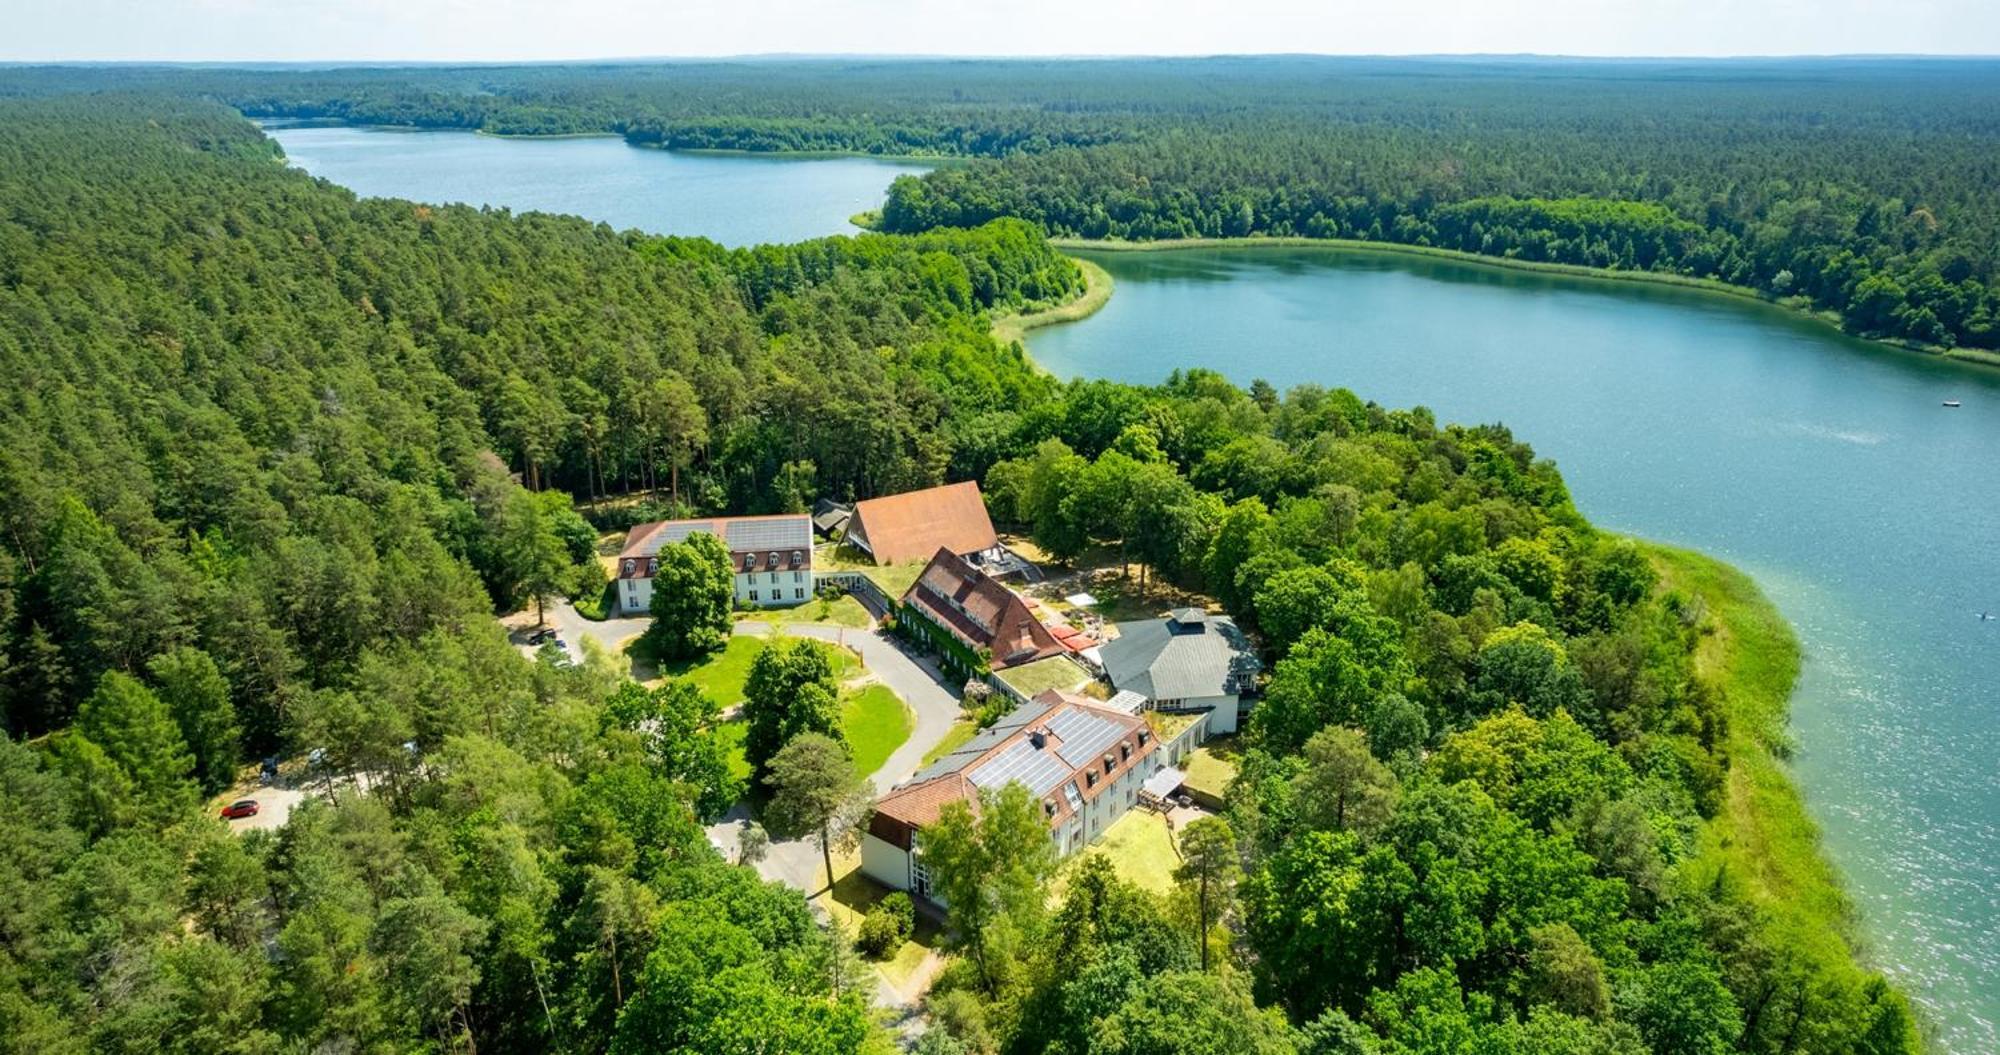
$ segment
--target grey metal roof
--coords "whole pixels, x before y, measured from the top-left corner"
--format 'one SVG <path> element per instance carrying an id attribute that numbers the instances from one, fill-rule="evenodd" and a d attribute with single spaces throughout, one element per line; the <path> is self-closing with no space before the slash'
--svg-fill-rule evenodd
<path id="1" fill-rule="evenodd" d="M 1118 623 L 1119 636 L 1100 645 L 1100 655 L 1108 677 L 1117 689 L 1138 692 L 1152 699 L 1189 699 L 1240 694 L 1249 687 L 1260 665 L 1243 634 L 1227 616 L 1208 616 L 1198 621 L 1171 618 Z"/>
<path id="2" fill-rule="evenodd" d="M 750 552 L 809 550 L 813 543 L 811 521 L 802 514 L 796 516 L 750 519 L 715 518 L 666 522 L 644 539 L 636 550 L 627 552 L 625 556 L 654 556 L 665 544 L 681 542 L 696 533 L 717 534 L 732 552 Z"/>
<path id="3" fill-rule="evenodd" d="M 728 521 L 725 528 L 726 541 L 730 549 L 735 551 L 756 550 L 775 550 L 811 547 L 813 541 L 810 520 L 803 515 L 781 519 L 739 520 Z"/>

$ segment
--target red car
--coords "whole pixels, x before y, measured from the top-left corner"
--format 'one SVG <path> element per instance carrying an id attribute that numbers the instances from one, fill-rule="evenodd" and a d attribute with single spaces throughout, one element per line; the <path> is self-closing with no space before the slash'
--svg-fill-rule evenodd
<path id="1" fill-rule="evenodd" d="M 243 799 L 232 803 L 224 807 L 221 811 L 221 817 L 225 819 L 235 819 L 253 816 L 259 812 L 259 805 L 257 801 L 252 799 Z"/>

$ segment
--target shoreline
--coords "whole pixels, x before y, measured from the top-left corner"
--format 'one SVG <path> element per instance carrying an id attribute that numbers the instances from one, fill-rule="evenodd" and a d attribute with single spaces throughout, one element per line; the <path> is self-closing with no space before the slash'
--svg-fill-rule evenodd
<path id="1" fill-rule="evenodd" d="M 1766 294 L 1761 291 L 1716 280 L 1657 272 L 1622 270 L 1493 256 L 1445 248 L 1384 242 L 1290 236 L 1251 236 L 1239 238 L 1181 238 L 1139 242 L 1109 239 L 1049 238 L 1050 245 L 1070 252 L 1136 253 L 1205 250 L 1253 251 L 1267 249 L 1310 249 L 1423 257 L 1503 269 L 1543 273 L 1590 280 L 1646 284 L 1687 289 L 1758 302 L 1828 328 L 1846 338 L 1904 353 L 1988 367 L 2000 367 L 2000 352 L 1977 349 L 1953 348 L 1850 334 L 1840 326 L 1837 314 Z"/>
<path id="2" fill-rule="evenodd" d="M 1790 768 L 1789 714 L 1804 655 L 1795 630 L 1750 575 L 1722 560 L 1694 550 L 1632 538 L 1660 574 L 1662 589 L 1700 597 L 1707 612 L 1694 658 L 1694 676 L 1722 699 L 1728 722 L 1722 805 L 1700 828 L 1692 855 L 1677 865 L 1683 883 L 1700 886 L 1733 880 L 1767 915 L 1770 936 L 1826 978 L 1860 986 L 1877 976 L 1906 1003 L 1924 1049 L 1936 1051 L 1925 1012 L 1902 980 L 1888 976 L 1870 953 L 1864 927 L 1841 873 L 1822 845 L 1821 831 Z"/>
<path id="3" fill-rule="evenodd" d="M 1070 256 L 1081 270 L 1085 287 L 1079 296 L 1067 302 L 1033 312 L 1004 314 L 994 317 L 989 334 L 1004 347 L 1019 343 L 1023 354 L 1038 371 L 1048 372 L 1031 358 L 1025 346 L 1025 333 L 1038 328 L 1082 320 L 1101 310 L 1115 291 L 1115 283 L 1109 272 L 1095 262 Z"/>

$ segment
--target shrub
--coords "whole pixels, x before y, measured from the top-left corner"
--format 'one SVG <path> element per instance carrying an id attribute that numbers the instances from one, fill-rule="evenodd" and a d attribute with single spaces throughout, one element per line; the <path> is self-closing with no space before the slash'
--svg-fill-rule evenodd
<path id="1" fill-rule="evenodd" d="M 903 940 L 898 918 L 879 904 L 866 913 L 861 923 L 856 940 L 857 949 L 870 958 L 880 960 L 889 959 L 901 945 Z"/>
<path id="2" fill-rule="evenodd" d="M 913 901 L 907 893 L 900 891 L 895 891 L 882 898 L 876 907 L 892 915 L 897 923 L 897 933 L 900 940 L 908 940 L 914 932 L 915 914 Z"/>

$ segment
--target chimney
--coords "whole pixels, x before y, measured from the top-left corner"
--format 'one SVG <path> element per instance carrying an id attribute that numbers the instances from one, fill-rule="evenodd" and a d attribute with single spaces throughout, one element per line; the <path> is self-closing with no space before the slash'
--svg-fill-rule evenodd
<path id="1" fill-rule="evenodd" d="M 1038 728 L 1030 731 L 1029 736 L 1029 740 L 1033 748 L 1038 749 L 1042 749 L 1046 747 L 1046 736 L 1042 729 Z"/>

